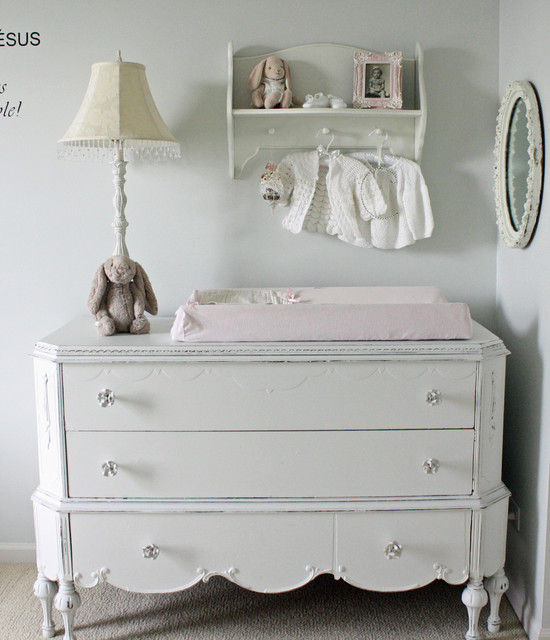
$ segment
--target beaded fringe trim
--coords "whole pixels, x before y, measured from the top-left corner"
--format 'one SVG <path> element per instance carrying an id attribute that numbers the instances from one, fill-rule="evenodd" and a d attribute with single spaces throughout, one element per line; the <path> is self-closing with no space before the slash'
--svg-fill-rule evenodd
<path id="1" fill-rule="evenodd" d="M 57 155 L 59 159 L 72 160 L 112 161 L 117 145 L 116 141 L 106 140 L 79 140 L 75 141 L 62 141 L 57 144 Z M 140 161 L 162 161 L 181 158 L 179 142 L 145 140 L 124 140 L 124 160 Z"/>

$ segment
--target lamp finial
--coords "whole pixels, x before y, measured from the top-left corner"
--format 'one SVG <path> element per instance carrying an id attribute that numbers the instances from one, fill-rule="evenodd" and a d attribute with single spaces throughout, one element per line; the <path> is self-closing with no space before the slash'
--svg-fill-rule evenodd
<path id="1" fill-rule="evenodd" d="M 117 50 L 117 60 L 115 61 L 119 62 L 122 62 L 121 51 L 122 50 Z"/>

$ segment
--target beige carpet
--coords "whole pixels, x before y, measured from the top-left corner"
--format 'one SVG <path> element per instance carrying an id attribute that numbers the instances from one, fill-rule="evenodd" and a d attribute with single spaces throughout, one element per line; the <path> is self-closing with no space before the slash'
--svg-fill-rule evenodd
<path id="1" fill-rule="evenodd" d="M 400 640 L 462 640 L 467 629 L 467 612 L 460 599 L 462 588 L 438 581 L 422 589 L 398 594 L 384 594 L 361 591 L 329 576 L 321 576 L 304 588 L 284 594 L 267 595 L 248 592 L 220 578 L 213 578 L 209 583 L 198 585 L 188 591 L 171 594 L 153 595 L 128 593 L 106 585 L 80 590 L 82 605 L 78 610 L 75 624 L 77 640 Z M 32 592 L 36 569 L 31 565 L 0 564 L 0 640 L 39 640 L 41 636 L 41 606 Z M 488 614 L 487 607 L 482 613 L 483 637 L 499 640 L 526 639 L 525 635 L 508 601 L 504 598 L 501 608 L 502 626 L 499 634 L 487 634 L 485 623 Z M 62 638 L 60 615 L 54 610 L 57 631 L 56 638 Z"/>

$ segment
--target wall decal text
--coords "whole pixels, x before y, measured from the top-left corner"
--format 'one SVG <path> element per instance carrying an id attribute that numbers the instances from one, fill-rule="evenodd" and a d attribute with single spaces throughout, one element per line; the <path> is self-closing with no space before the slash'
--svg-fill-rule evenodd
<path id="1" fill-rule="evenodd" d="M 20 100 L 13 101 L 7 100 L 0 100 L 0 117 L 7 118 L 18 117 L 20 114 L 22 106 L 22 101 Z M 9 84 L 0 82 L 0 97 L 4 95 Z"/>
<path id="2" fill-rule="evenodd" d="M 9 47 L 19 46 L 24 47 L 29 45 L 32 46 L 38 46 L 40 43 L 40 33 L 34 31 L 30 33 L 28 32 L 6 32 L 0 29 L 0 47 L 8 46 Z"/>

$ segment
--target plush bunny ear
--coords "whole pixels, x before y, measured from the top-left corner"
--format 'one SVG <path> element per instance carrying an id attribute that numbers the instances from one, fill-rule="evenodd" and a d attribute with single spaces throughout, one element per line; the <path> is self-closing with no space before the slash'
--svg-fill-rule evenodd
<path id="1" fill-rule="evenodd" d="M 260 85 L 264 70 L 265 65 L 267 60 L 267 58 L 260 62 L 255 66 L 250 74 L 248 81 L 248 89 L 252 91 L 256 89 Z"/>
<path id="2" fill-rule="evenodd" d="M 285 72 L 285 88 L 290 89 L 291 79 L 291 75 L 290 68 L 286 61 L 284 60 L 280 60 L 282 61 Z"/>
<path id="3" fill-rule="evenodd" d="M 153 315 L 158 314 L 158 303 L 149 279 L 145 271 L 140 264 L 136 262 L 136 274 L 133 281 L 137 288 L 142 293 L 144 298 L 145 310 Z"/>
<path id="4" fill-rule="evenodd" d="M 106 263 L 103 263 L 98 269 L 94 277 L 88 300 L 88 308 L 91 314 L 95 315 L 98 311 L 107 290 L 108 282 L 109 282 L 104 268 Z"/>

